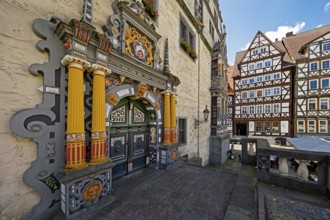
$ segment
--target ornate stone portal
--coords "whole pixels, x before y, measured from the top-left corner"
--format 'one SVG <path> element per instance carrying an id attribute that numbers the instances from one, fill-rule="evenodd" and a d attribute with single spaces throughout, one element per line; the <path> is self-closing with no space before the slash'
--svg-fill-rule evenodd
<path id="1" fill-rule="evenodd" d="M 12 131 L 18 135 L 33 139 L 38 145 L 38 157 L 24 175 L 24 181 L 39 193 L 42 199 L 34 208 L 27 218 L 36 219 L 46 219 L 54 217 L 61 208 L 66 217 L 74 217 L 94 206 L 102 206 L 115 200 L 111 195 L 113 167 L 117 165 L 112 153 L 111 146 L 120 151 L 122 147 L 120 137 L 110 140 L 109 132 L 113 122 L 111 117 L 112 111 L 120 101 L 127 97 L 138 100 L 144 105 L 150 118 L 147 127 L 151 135 L 142 136 L 138 133 L 134 141 L 134 146 L 139 154 L 143 153 L 144 165 L 153 164 L 157 167 L 160 160 L 159 156 L 159 149 L 162 145 L 163 130 L 163 98 L 160 93 L 165 90 L 172 93 L 180 80 L 169 73 L 168 60 L 163 72 L 160 70 L 161 60 L 157 43 L 160 37 L 155 31 L 147 15 L 141 14 L 142 6 L 137 3 L 129 3 L 125 1 L 115 1 L 113 5 L 115 14 L 109 17 L 103 29 L 105 33 L 97 33 L 92 23 L 93 4 L 91 0 L 85 0 L 82 20 L 78 21 L 73 19 L 68 25 L 57 18 L 53 18 L 49 21 L 42 19 L 36 19 L 33 24 L 34 33 L 43 39 L 35 45 L 39 50 L 50 54 L 48 63 L 31 65 L 29 70 L 32 75 L 43 74 L 44 83 L 41 89 L 43 96 L 43 102 L 34 109 L 28 109 L 21 111 L 14 115 L 10 122 Z M 168 164 L 172 165 L 178 158 L 177 148 L 168 145 Z M 170 133 L 169 140 L 175 143 L 175 119 L 171 120 L 169 126 Z M 145 113 L 137 108 L 134 112 L 136 123 L 141 123 Z M 175 117 L 175 96 L 172 95 L 170 113 L 171 117 Z M 147 150 L 141 151 L 142 143 L 148 143 Z M 127 161 L 128 166 L 134 167 L 134 162 Z M 120 109 L 116 109 L 114 113 L 121 115 Z M 113 120 L 121 120 L 119 116 Z M 176 79 L 170 82 L 169 78 Z M 111 51 L 111 46 L 116 49 Z"/>

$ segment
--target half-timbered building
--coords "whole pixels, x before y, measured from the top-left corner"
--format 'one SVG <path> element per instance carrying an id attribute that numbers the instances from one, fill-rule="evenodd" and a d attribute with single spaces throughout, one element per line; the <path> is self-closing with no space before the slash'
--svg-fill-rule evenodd
<path id="1" fill-rule="evenodd" d="M 296 64 L 295 80 L 293 86 L 294 86 L 295 100 L 295 107 L 293 116 L 294 124 L 294 134 L 299 136 L 306 135 L 312 135 L 329 136 L 329 125 L 330 113 L 329 109 L 330 87 L 330 25 L 321 27 L 293 35 L 283 38 L 283 42 L 288 51 L 292 59 Z"/>
<path id="2" fill-rule="evenodd" d="M 258 31 L 249 46 L 248 49 L 237 53 L 235 63 L 233 76 L 234 80 L 234 135 L 283 135 L 288 136 L 292 135 L 292 114 L 291 110 L 292 102 L 292 90 L 291 86 L 293 67 L 283 45 L 280 41 L 273 42 L 260 31 Z"/>
<path id="3" fill-rule="evenodd" d="M 228 78 L 228 91 L 227 108 L 227 131 L 230 136 L 234 135 L 233 134 L 233 124 L 232 126 L 233 118 L 233 113 L 234 89 L 234 85 L 232 76 L 234 68 L 233 66 L 229 66 L 227 72 Z"/>

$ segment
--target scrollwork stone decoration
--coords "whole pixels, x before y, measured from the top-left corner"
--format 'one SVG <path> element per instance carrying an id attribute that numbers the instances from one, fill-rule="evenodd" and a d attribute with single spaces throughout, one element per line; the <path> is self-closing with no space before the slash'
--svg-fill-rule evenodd
<path id="1" fill-rule="evenodd" d="M 33 23 L 33 32 L 42 39 L 36 44 L 36 48 L 42 52 L 49 52 L 49 61 L 43 64 L 34 64 L 30 66 L 29 71 L 32 75 L 36 76 L 42 73 L 44 81 L 41 90 L 43 93 L 43 101 L 36 108 L 23 110 L 15 114 L 10 121 L 11 130 L 16 134 L 23 137 L 30 138 L 37 143 L 38 149 L 38 156 L 36 160 L 31 163 L 31 167 L 24 172 L 24 182 L 30 186 L 40 194 L 41 198 L 40 203 L 35 206 L 32 212 L 26 217 L 29 219 L 42 219 L 59 210 L 60 206 L 59 197 L 60 199 L 60 191 L 59 182 L 53 174 L 59 172 L 64 165 L 65 127 L 65 123 L 60 123 L 65 121 L 65 82 L 66 78 L 65 69 L 60 62 L 64 55 L 65 49 L 62 41 L 58 38 L 54 32 L 60 21 L 53 17 L 50 21 L 42 19 L 36 19 Z"/>

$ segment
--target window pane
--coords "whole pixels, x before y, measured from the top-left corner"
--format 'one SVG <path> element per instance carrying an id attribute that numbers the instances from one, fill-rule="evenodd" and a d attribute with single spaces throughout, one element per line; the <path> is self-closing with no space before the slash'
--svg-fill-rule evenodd
<path id="1" fill-rule="evenodd" d="M 310 66 L 312 71 L 319 69 L 318 68 L 316 61 L 315 63 L 311 63 L 311 65 Z"/>
<path id="2" fill-rule="evenodd" d="M 324 69 L 328 69 L 329 67 L 330 61 L 328 60 L 324 61 L 322 63 L 322 68 Z"/>
<path id="3" fill-rule="evenodd" d="M 322 79 L 322 88 L 324 89 L 325 88 L 329 88 L 329 79 Z"/>
<path id="4" fill-rule="evenodd" d="M 313 90 L 317 89 L 317 80 L 311 80 L 310 83 L 310 89 Z"/>

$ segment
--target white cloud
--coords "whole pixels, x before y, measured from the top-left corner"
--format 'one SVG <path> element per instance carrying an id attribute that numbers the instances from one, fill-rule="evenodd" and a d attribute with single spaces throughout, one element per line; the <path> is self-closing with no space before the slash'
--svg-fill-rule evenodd
<path id="1" fill-rule="evenodd" d="M 324 9 L 325 12 L 328 13 L 326 12 L 330 11 L 330 0 L 329 2 L 325 4 Z"/>
<path id="2" fill-rule="evenodd" d="M 316 28 L 322 27 L 323 25 L 324 24 L 319 24 Z"/>
<path id="3" fill-rule="evenodd" d="M 280 41 L 281 40 L 283 36 L 284 38 L 286 34 L 287 33 L 292 31 L 294 35 L 295 34 L 299 32 L 305 27 L 306 23 L 304 22 L 299 22 L 294 25 L 296 26 L 279 26 L 276 31 L 268 31 L 264 34 L 274 42 L 277 37 Z"/>
<path id="4" fill-rule="evenodd" d="M 250 47 L 251 42 L 250 42 L 246 44 L 244 48 L 241 48 L 241 50 L 245 50 L 248 49 L 249 45 Z"/>

